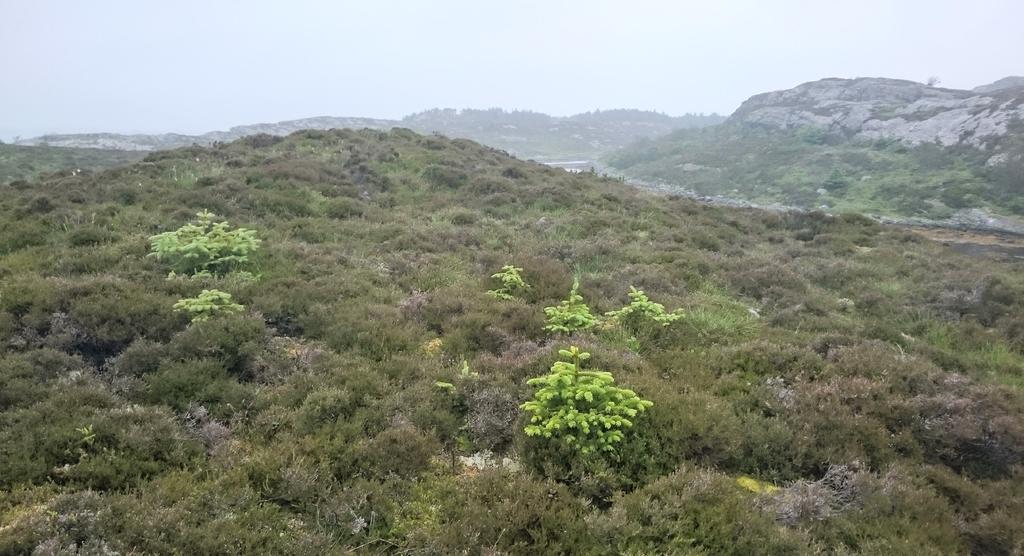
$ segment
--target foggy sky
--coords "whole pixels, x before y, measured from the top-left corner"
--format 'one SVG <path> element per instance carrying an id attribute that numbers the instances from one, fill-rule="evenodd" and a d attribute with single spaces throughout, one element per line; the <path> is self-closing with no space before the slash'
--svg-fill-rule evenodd
<path id="1" fill-rule="evenodd" d="M 0 0 L 0 139 L 54 132 L 201 132 L 243 124 L 324 115 L 396 118 L 431 107 L 532 109 L 558 115 L 621 107 L 651 109 L 675 115 L 687 112 L 731 113 L 746 97 L 824 77 L 885 76 L 923 81 L 934 74 L 949 88 L 970 88 L 1012 74 L 1024 74 L 1024 3 L 1020 0 L 944 0 L 602 1 L 375 0 L 371 1 L 216 1 Z"/>

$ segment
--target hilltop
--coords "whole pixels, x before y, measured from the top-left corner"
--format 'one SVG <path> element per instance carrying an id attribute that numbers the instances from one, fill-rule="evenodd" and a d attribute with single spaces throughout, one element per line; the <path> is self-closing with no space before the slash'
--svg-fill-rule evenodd
<path id="1" fill-rule="evenodd" d="M 0 186 L 0 553 L 470 553 L 1009 554 L 1024 544 L 1024 275 L 1019 261 L 967 257 L 914 233 L 855 216 L 708 207 L 677 196 L 655 195 L 591 173 L 574 174 L 520 160 L 476 142 L 395 130 L 307 131 L 157 152 L 127 166 Z M 577 377 L 614 382 L 653 404 L 635 416 L 611 453 L 585 454 L 563 435 L 528 437 L 522 404 L 536 395 L 536 377 L 571 364 Z M 567 335 L 544 328 L 567 311 L 576 330 Z M 607 392 L 604 386 L 579 393 L 578 404 Z"/>
<path id="2" fill-rule="evenodd" d="M 610 164 L 625 174 L 707 194 L 729 196 L 765 204 L 779 203 L 804 208 L 875 213 L 890 216 L 966 222 L 989 214 L 1017 218 L 1005 226 L 1024 230 L 1019 218 L 1024 217 L 1024 88 L 1016 87 L 1013 77 L 972 91 L 939 88 L 904 80 L 861 78 L 857 79 L 823 79 L 786 90 L 755 95 L 743 103 L 722 126 L 705 130 L 676 132 L 659 139 L 643 141 L 609 155 Z"/>

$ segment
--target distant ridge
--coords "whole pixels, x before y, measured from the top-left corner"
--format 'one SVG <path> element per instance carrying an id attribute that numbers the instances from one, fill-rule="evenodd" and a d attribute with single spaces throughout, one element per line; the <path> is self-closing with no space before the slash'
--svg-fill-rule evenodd
<path id="1" fill-rule="evenodd" d="M 224 142 L 233 140 L 249 135 L 264 133 L 275 135 L 285 135 L 303 129 L 353 128 L 388 129 L 398 124 L 397 120 L 321 116 L 273 123 L 264 123 L 236 126 L 226 131 L 213 131 L 198 135 L 189 135 L 173 133 L 153 134 L 84 133 L 78 134 L 49 134 L 31 138 L 18 140 L 15 144 L 22 145 L 148 151 L 180 147 L 195 144 L 206 146 L 219 141 Z"/>
<path id="2" fill-rule="evenodd" d="M 265 134 L 281 136 L 305 129 L 323 130 L 341 128 L 386 130 L 395 127 L 406 127 L 422 133 L 439 133 L 476 140 L 493 147 L 501 148 L 517 155 L 530 157 L 589 156 L 622 146 L 638 138 L 647 138 L 668 133 L 676 129 L 703 127 L 723 122 L 725 117 L 715 114 L 692 114 L 676 117 L 650 111 L 622 109 L 590 112 L 567 117 L 556 117 L 541 113 L 528 111 L 435 109 L 410 115 L 400 120 L 323 116 L 278 122 L 236 126 L 224 131 L 213 131 L 198 135 L 167 134 L 122 134 L 110 133 L 50 134 L 16 141 L 21 145 L 147 151 L 231 141 L 248 135 Z"/>

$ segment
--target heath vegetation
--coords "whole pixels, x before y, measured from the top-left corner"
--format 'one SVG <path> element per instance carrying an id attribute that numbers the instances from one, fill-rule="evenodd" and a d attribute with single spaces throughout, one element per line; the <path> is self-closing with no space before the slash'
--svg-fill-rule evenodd
<path id="1" fill-rule="evenodd" d="M 1024 275 L 1018 262 L 962 256 L 915 233 L 855 216 L 725 209 L 643 192 L 592 174 L 574 174 L 521 161 L 473 142 L 395 131 L 311 131 L 154 153 L 127 167 L 0 186 L 0 554 L 258 553 L 591 554 L 1016 554 L 1024 544 Z"/>

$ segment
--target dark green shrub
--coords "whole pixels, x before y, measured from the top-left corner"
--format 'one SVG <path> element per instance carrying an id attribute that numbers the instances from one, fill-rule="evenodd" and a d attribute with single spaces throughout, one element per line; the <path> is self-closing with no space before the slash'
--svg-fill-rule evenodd
<path id="1" fill-rule="evenodd" d="M 53 202 L 50 198 L 43 196 L 37 196 L 27 203 L 25 207 L 25 211 L 30 214 L 45 214 L 51 212 L 56 208 Z"/>
<path id="2" fill-rule="evenodd" d="M 56 281 L 38 276 L 28 275 L 19 279 L 7 280 L 0 286 L 0 308 L 16 317 L 22 317 L 31 322 L 40 322 L 49 318 L 50 314 L 57 310 L 58 306 L 57 298 L 58 286 Z"/>
<path id="3" fill-rule="evenodd" d="M 54 379 L 85 371 L 88 367 L 80 358 L 48 348 L 44 348 L 17 354 L 12 353 L 0 358 L 0 411 L 5 411 L 11 408 L 29 406 L 46 398 L 50 393 L 48 386 Z"/>
<path id="4" fill-rule="evenodd" d="M 593 542 L 583 517 L 586 513 L 585 506 L 562 487 L 549 482 L 538 481 L 526 475 L 510 475 L 497 471 L 486 471 L 474 477 L 459 477 L 444 481 L 435 480 L 419 486 L 414 500 L 404 508 L 396 528 L 414 550 L 426 553 L 474 553 L 482 547 L 489 547 L 507 553 L 521 554 L 532 553 L 557 554 L 603 553 L 605 549 Z"/>
<path id="5" fill-rule="evenodd" d="M 105 368 L 117 375 L 137 377 L 156 372 L 162 361 L 168 354 L 165 345 L 143 338 L 136 340 L 115 357 L 107 361 Z"/>
<path id="6" fill-rule="evenodd" d="M 97 245 L 111 241 L 115 236 L 108 230 L 96 227 L 81 227 L 74 230 L 69 234 L 68 239 L 69 244 L 75 247 Z"/>
<path id="7" fill-rule="evenodd" d="M 719 373 L 737 373 L 746 380 L 756 380 L 760 377 L 791 377 L 812 378 L 818 376 L 824 370 L 824 361 L 811 351 L 780 345 L 761 342 L 756 342 L 735 347 L 724 352 L 720 363 L 716 366 Z"/>
<path id="8" fill-rule="evenodd" d="M 194 403 L 209 407 L 214 416 L 219 417 L 231 416 L 232 408 L 241 409 L 247 399 L 251 399 L 252 391 L 241 384 L 227 372 L 219 361 L 206 359 L 198 359 L 164 363 L 157 372 L 146 375 L 145 380 L 148 386 L 145 397 L 149 403 L 167 405 L 181 412 Z"/>
<path id="9" fill-rule="evenodd" d="M 335 424 L 340 420 L 351 416 L 359 406 L 358 400 L 354 399 L 353 394 L 345 389 L 333 387 L 311 392 L 303 401 L 296 418 L 298 430 L 307 433 L 312 433 L 324 426 Z"/>
<path id="10" fill-rule="evenodd" d="M 89 444 L 78 448 L 80 455 L 77 463 L 58 471 L 59 480 L 73 483 L 80 487 L 103 490 L 123 488 L 172 469 L 183 468 L 201 455 L 202 449 L 197 441 L 186 436 L 169 412 L 160 408 L 147 408 L 130 411 L 113 409 L 96 415 L 86 427 L 96 438 Z"/>
<path id="11" fill-rule="evenodd" d="M 173 314 L 171 308 L 173 301 L 166 296 L 147 292 L 142 288 L 119 282 L 101 281 L 79 287 L 77 292 L 70 292 L 68 296 L 74 296 L 69 313 L 71 320 L 83 331 L 84 339 L 77 349 L 88 357 L 104 358 L 114 354 L 137 338 L 144 336 L 159 340 L 166 339 L 180 323 L 180 319 Z"/>
<path id="12" fill-rule="evenodd" d="M 450 218 L 451 223 L 457 226 L 469 226 L 479 221 L 480 215 L 476 211 L 460 210 L 453 213 Z"/>
<path id="13" fill-rule="evenodd" d="M 122 401 L 94 385 L 84 382 L 70 383 L 55 391 L 44 401 L 33 406 L 0 415 L 0 482 L 5 487 L 20 483 L 30 484 L 48 480 L 76 485 L 81 488 L 115 489 L 137 484 L 145 478 L 188 464 L 200 451 L 197 443 L 186 438 L 169 413 L 158 408 L 121 409 Z"/>
<path id="14" fill-rule="evenodd" d="M 325 207 L 325 214 L 331 218 L 340 219 L 355 218 L 363 215 L 365 211 L 365 205 L 354 199 L 343 197 L 328 200 Z"/>
<path id="15" fill-rule="evenodd" d="M 508 178 L 517 180 L 526 178 L 527 176 L 526 172 L 522 169 L 516 166 L 507 166 L 502 172 L 503 176 Z"/>
<path id="16" fill-rule="evenodd" d="M 449 189 L 457 189 L 465 183 L 468 177 L 463 171 L 449 166 L 444 166 L 436 164 L 426 165 L 422 172 L 423 177 L 431 184 L 437 187 Z"/>
<path id="17" fill-rule="evenodd" d="M 455 357 L 483 352 L 498 353 L 505 347 L 508 337 L 501 329 L 496 326 L 498 322 L 494 315 L 479 309 L 455 318 L 445 329 L 446 333 L 445 351 Z"/>
<path id="18" fill-rule="evenodd" d="M 244 380 L 251 378 L 257 373 L 255 368 L 257 357 L 266 349 L 270 334 L 262 320 L 249 316 L 230 315 L 225 317 L 196 323 L 175 335 L 168 344 L 168 353 L 179 360 L 200 359 L 215 359 L 232 375 Z"/>
<path id="19" fill-rule="evenodd" d="M 713 471 L 684 466 L 676 472 L 617 500 L 609 511 L 595 519 L 592 526 L 597 542 L 611 553 L 694 553 L 752 555 L 801 554 L 807 550 L 805 542 L 798 533 L 779 527 L 772 518 L 756 508 L 755 495 L 740 488 L 734 480 Z"/>
<path id="20" fill-rule="evenodd" d="M 350 455 L 352 470 L 357 475 L 374 478 L 383 478 L 392 475 L 408 478 L 414 477 L 429 468 L 432 459 L 439 449 L 437 440 L 411 427 L 391 427 L 369 440 L 364 441 L 353 447 Z"/>
<path id="21" fill-rule="evenodd" d="M 531 254 L 519 254 L 512 259 L 523 268 L 522 277 L 532 287 L 523 297 L 530 302 L 553 302 L 563 297 L 567 288 L 570 288 L 573 281 L 573 275 L 564 263 L 550 257 Z"/>
<path id="22" fill-rule="evenodd" d="M 320 213 L 319 203 L 323 198 L 306 187 L 298 190 L 290 189 L 283 189 L 275 187 L 268 189 L 254 190 L 246 200 L 249 209 L 259 213 L 270 214 L 284 218 L 296 218 L 316 216 Z"/>
<path id="23" fill-rule="evenodd" d="M 929 396 L 921 396 L 905 401 L 906 407 L 913 416 L 912 434 L 921 444 L 926 458 L 943 463 L 956 471 L 979 477 L 1003 477 L 1024 462 L 1024 419 L 1009 416 L 1020 409 L 1019 400 L 1010 393 L 982 387 L 958 388 L 954 387 L 945 392 Z"/>
<path id="24" fill-rule="evenodd" d="M 0 223 L 0 255 L 16 251 L 27 247 L 45 245 L 49 240 L 50 229 L 43 221 L 29 217 L 21 217 L 16 219 L 10 219 Z"/>

